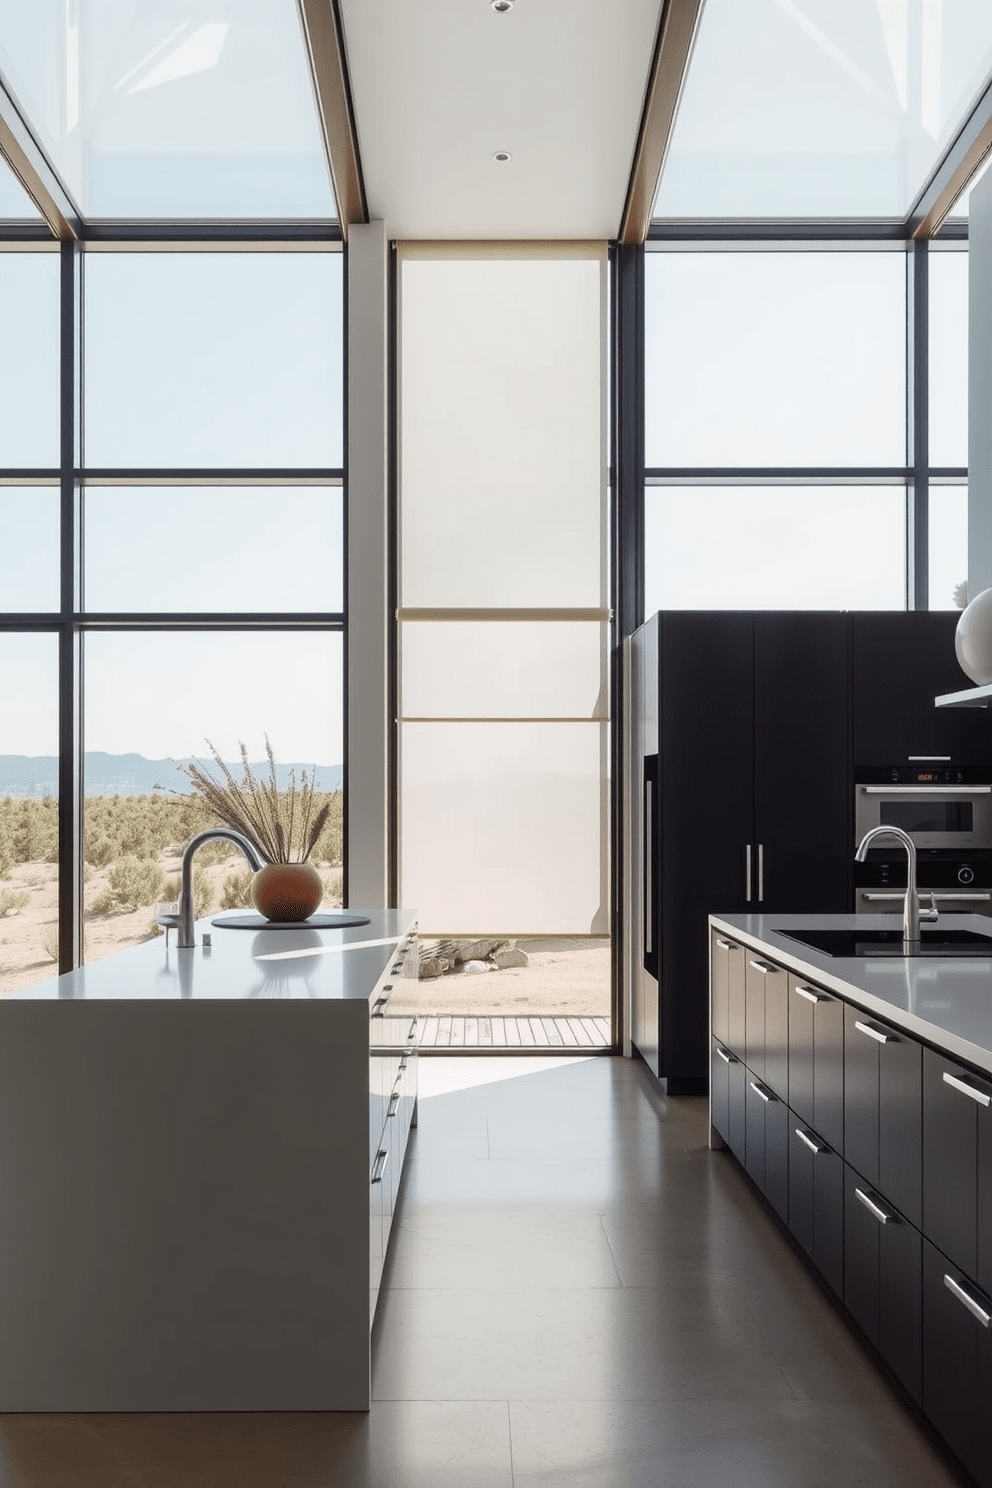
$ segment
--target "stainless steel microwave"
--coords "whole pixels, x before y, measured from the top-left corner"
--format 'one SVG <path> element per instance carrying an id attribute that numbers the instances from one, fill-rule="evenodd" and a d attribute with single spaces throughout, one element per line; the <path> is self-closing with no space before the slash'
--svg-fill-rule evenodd
<path id="1" fill-rule="evenodd" d="M 992 848 L 992 784 L 915 784 L 893 783 L 889 784 L 857 784 L 856 789 L 855 812 L 856 843 L 874 826 L 891 826 L 900 828 L 910 836 L 918 849 L 946 849 L 971 852 Z M 884 848 L 884 838 L 872 845 Z"/>

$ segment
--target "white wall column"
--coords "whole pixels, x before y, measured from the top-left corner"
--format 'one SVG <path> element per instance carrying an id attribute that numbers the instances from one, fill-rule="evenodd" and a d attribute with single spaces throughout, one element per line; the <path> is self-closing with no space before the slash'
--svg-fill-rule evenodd
<path id="1" fill-rule="evenodd" d="M 390 743 L 389 660 L 392 628 L 389 612 L 388 495 L 389 430 L 388 303 L 389 245 L 384 222 L 350 226 L 348 241 L 347 656 L 348 715 L 347 896 L 350 906 L 389 904 L 389 749 Z"/>
<path id="2" fill-rule="evenodd" d="M 992 585 L 992 172 L 988 172 L 973 190 L 970 199 L 969 252 L 969 461 L 968 535 L 968 591 L 970 599 Z"/>

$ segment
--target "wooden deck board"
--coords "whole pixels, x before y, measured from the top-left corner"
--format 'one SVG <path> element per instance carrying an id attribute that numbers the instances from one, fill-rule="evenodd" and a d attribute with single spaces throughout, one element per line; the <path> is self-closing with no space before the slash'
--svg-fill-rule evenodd
<path id="1" fill-rule="evenodd" d="M 422 1013 L 419 1017 L 419 1046 L 425 1050 L 435 1048 L 537 1049 L 564 1048 L 585 1050 L 607 1046 L 610 1042 L 610 1020 L 606 1018 L 555 1016 L 436 1016 Z"/>

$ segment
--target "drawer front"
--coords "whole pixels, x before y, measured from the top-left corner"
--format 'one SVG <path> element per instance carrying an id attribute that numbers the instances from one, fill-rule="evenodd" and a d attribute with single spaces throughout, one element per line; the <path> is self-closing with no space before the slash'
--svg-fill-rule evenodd
<path id="1" fill-rule="evenodd" d="M 900 1213 L 848 1166 L 845 1171 L 844 1222 L 844 1303 L 917 1404 L 921 1399 L 922 1273 L 921 1235 Z"/>
<path id="2" fill-rule="evenodd" d="M 956 1265 L 987 1288 L 989 1280 L 988 1247 L 988 1201 L 985 1196 L 988 1179 L 980 1180 L 980 1149 L 988 1146 L 992 1108 L 992 1084 L 945 1056 L 928 1049 L 923 1055 L 924 1144 L 923 1167 L 923 1226 L 928 1238 Z M 983 1240 L 981 1265 L 979 1261 L 979 1239 Z"/>
<path id="3" fill-rule="evenodd" d="M 992 1387 L 992 1298 L 924 1239 L 923 1374 L 923 1409 L 932 1423 L 983 1488 L 992 1484 L 992 1439 L 988 1403 Z"/>

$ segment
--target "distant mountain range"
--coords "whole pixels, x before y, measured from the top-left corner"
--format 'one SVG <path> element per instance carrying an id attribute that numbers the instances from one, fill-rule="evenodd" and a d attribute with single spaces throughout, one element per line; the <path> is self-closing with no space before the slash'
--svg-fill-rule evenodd
<path id="1" fill-rule="evenodd" d="M 192 794 L 190 781 L 179 767 L 190 760 L 148 759 L 136 753 L 117 755 L 94 751 L 85 754 L 85 790 L 88 795 Z M 58 792 L 58 759 L 53 756 L 8 755 L 0 755 L 0 796 L 31 797 L 55 796 Z M 277 765 L 277 781 L 281 790 L 288 786 L 290 773 L 295 771 L 297 783 L 304 769 L 310 775 L 315 772 L 315 789 L 327 792 L 340 790 L 343 778 L 343 765 L 317 766 L 290 763 Z M 267 780 L 269 767 L 266 762 L 250 763 L 252 773 Z M 228 765 L 236 779 L 241 777 L 241 761 Z M 208 760 L 205 764 L 215 776 L 218 772 L 216 766 Z"/>

